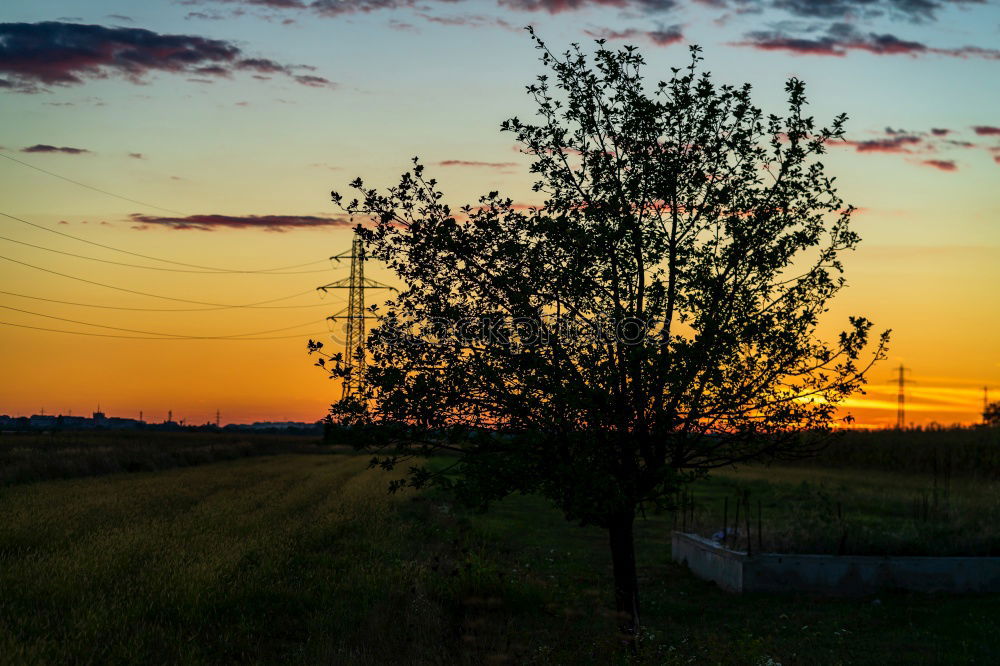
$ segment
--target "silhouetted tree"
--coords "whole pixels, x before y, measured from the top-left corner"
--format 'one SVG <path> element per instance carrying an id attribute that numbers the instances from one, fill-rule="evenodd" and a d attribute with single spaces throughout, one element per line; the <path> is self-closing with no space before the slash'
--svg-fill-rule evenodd
<path id="1" fill-rule="evenodd" d="M 1000 427 L 1000 402 L 992 402 L 986 406 L 983 415 L 984 424 L 991 427 Z"/>
<path id="2" fill-rule="evenodd" d="M 542 494 L 573 521 L 604 527 L 609 535 L 617 607 L 629 636 L 640 631 L 633 523 L 642 506 L 669 507 L 679 488 L 714 468 L 803 452 L 802 432 L 830 428 L 838 402 L 860 389 L 865 369 L 884 353 L 885 333 L 868 363 L 859 363 L 872 324 L 858 316 L 832 345 L 816 338 L 817 319 L 844 282 L 838 254 L 860 240 L 848 226 L 853 207 L 845 206 L 816 156 L 843 133 L 844 115 L 822 129 L 804 114 L 804 85 L 797 79 L 787 81 L 787 116 L 765 116 L 752 103 L 750 86 L 719 85 L 699 69 L 699 49 L 693 46 L 690 65 L 647 90 L 639 53 L 632 47 L 609 51 L 601 40 L 590 57 L 576 46 L 558 57 L 531 33 L 550 73 L 526 88 L 538 108 L 536 125 L 514 118 L 501 124 L 533 159 L 534 190 L 546 197 L 542 206 L 525 208 L 493 191 L 473 205 L 453 211 L 418 159 L 397 185 L 383 192 L 352 182 L 360 196 L 350 203 L 334 191 L 333 199 L 352 213 L 375 220 L 363 233 L 372 257 L 385 262 L 407 286 L 379 315 L 365 348 L 371 357 L 364 394 L 334 405 L 331 415 L 381 454 L 373 461 L 386 469 L 433 454 L 454 454 L 454 462 L 442 470 L 415 463 L 395 486 L 441 484 L 478 508 L 514 492 Z"/>

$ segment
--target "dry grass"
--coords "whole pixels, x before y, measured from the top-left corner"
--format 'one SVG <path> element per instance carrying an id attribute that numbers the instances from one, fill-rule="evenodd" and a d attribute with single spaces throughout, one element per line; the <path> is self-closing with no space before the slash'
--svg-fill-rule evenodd
<path id="1" fill-rule="evenodd" d="M 0 485 L 125 472 L 154 471 L 250 456 L 289 452 L 317 451 L 318 437 L 244 433 L 221 433 L 163 432 L 136 430 L 132 431 L 60 431 L 49 433 L 13 433 L 0 436 Z"/>

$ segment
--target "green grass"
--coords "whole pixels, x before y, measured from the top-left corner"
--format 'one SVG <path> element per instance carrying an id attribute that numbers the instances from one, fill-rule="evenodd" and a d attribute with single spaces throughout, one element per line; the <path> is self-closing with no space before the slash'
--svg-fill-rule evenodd
<path id="1" fill-rule="evenodd" d="M 813 467 L 775 467 L 754 466 L 718 472 L 713 478 L 695 485 L 693 522 L 689 515 L 687 529 L 708 536 L 721 530 L 725 515 L 730 529 L 734 524 L 737 498 L 748 492 L 751 506 L 750 532 L 752 549 L 776 552 L 879 555 L 947 555 L 1000 556 L 1000 480 L 962 477 L 950 479 L 947 484 L 927 473 L 896 474 L 874 470 L 828 469 Z M 733 545 L 742 550 L 746 547 L 746 505 L 741 507 L 738 537 Z M 762 516 L 762 530 L 758 530 L 758 510 Z M 728 512 L 723 501 L 728 500 Z"/>
<path id="2" fill-rule="evenodd" d="M 512 496 L 484 515 L 468 515 L 434 494 L 386 496 L 384 473 L 366 470 L 366 456 L 301 454 L 251 458 L 171 470 L 0 487 L 0 663 L 132 663 L 533 664 L 626 663 L 615 636 L 606 538 L 601 530 L 571 526 L 537 497 Z M 669 514 L 639 522 L 638 531 L 645 637 L 638 663 L 805 664 L 994 663 L 1000 630 L 1000 600 L 996 597 L 933 597 L 899 594 L 856 600 L 728 595 L 669 561 Z M 804 472 L 783 470 L 791 481 Z"/>

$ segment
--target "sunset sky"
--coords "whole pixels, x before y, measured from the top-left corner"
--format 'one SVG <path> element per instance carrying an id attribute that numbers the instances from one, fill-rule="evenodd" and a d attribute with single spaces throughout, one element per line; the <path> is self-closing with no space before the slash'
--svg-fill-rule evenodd
<path id="1" fill-rule="evenodd" d="M 806 80 L 811 112 L 824 124 L 840 111 L 849 114 L 848 141 L 832 148 L 825 161 L 846 200 L 857 206 L 861 247 L 845 259 L 849 287 L 833 302 L 824 331 L 838 331 L 850 314 L 863 314 L 894 333 L 888 360 L 872 371 L 868 393 L 847 405 L 861 425 L 880 426 L 895 423 L 895 368 L 902 362 L 908 371 L 908 422 L 971 423 L 979 419 L 985 385 L 1000 400 L 1000 5 L 994 0 L 384 0 L 3 0 L 0 17 L 0 414 L 89 413 L 99 405 L 110 415 L 162 420 L 168 411 L 192 424 L 212 421 L 218 408 L 225 422 L 320 419 L 340 389 L 311 364 L 304 343 L 328 330 L 323 318 L 343 307 L 343 294 L 321 298 L 314 288 L 349 274 L 325 259 L 350 247 L 349 223 L 328 199 L 359 174 L 371 185 L 388 186 L 418 154 L 455 204 L 473 202 L 482 192 L 497 188 L 518 201 L 534 203 L 527 160 L 498 129 L 501 120 L 533 111 L 523 88 L 542 70 L 523 26 L 531 24 L 554 49 L 600 37 L 641 47 L 654 80 L 687 62 L 687 44 L 701 44 L 707 67 L 721 83 L 752 82 L 764 111 L 782 112 L 783 81 L 792 75 Z M 373 264 L 370 276 L 392 281 Z M 217 307 L 266 302 L 271 307 Z"/>

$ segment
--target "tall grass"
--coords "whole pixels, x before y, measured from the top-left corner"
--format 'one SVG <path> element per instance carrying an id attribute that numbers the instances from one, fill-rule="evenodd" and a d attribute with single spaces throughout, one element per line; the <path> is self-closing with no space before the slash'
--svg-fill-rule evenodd
<path id="1" fill-rule="evenodd" d="M 298 451 L 316 451 L 319 437 L 245 433 L 218 433 L 137 431 L 58 431 L 50 433 L 13 433 L 0 436 L 0 485 L 64 478 L 72 478 L 122 472 L 153 471 L 249 456 Z"/>
<path id="2" fill-rule="evenodd" d="M 837 433 L 820 453 L 814 457 L 802 460 L 799 464 L 812 466 L 869 469 L 897 472 L 935 474 L 941 477 L 948 475 L 983 478 L 1000 478 L 1000 428 L 956 428 L 849 431 Z"/>
<path id="3" fill-rule="evenodd" d="M 725 532 L 727 543 L 740 550 L 798 553 L 864 555 L 1000 556 L 1000 479 L 954 477 L 948 484 L 930 474 L 901 474 L 872 470 L 751 466 L 717 473 L 713 478 L 695 485 L 688 515 L 672 519 L 675 526 L 708 536 Z"/>

